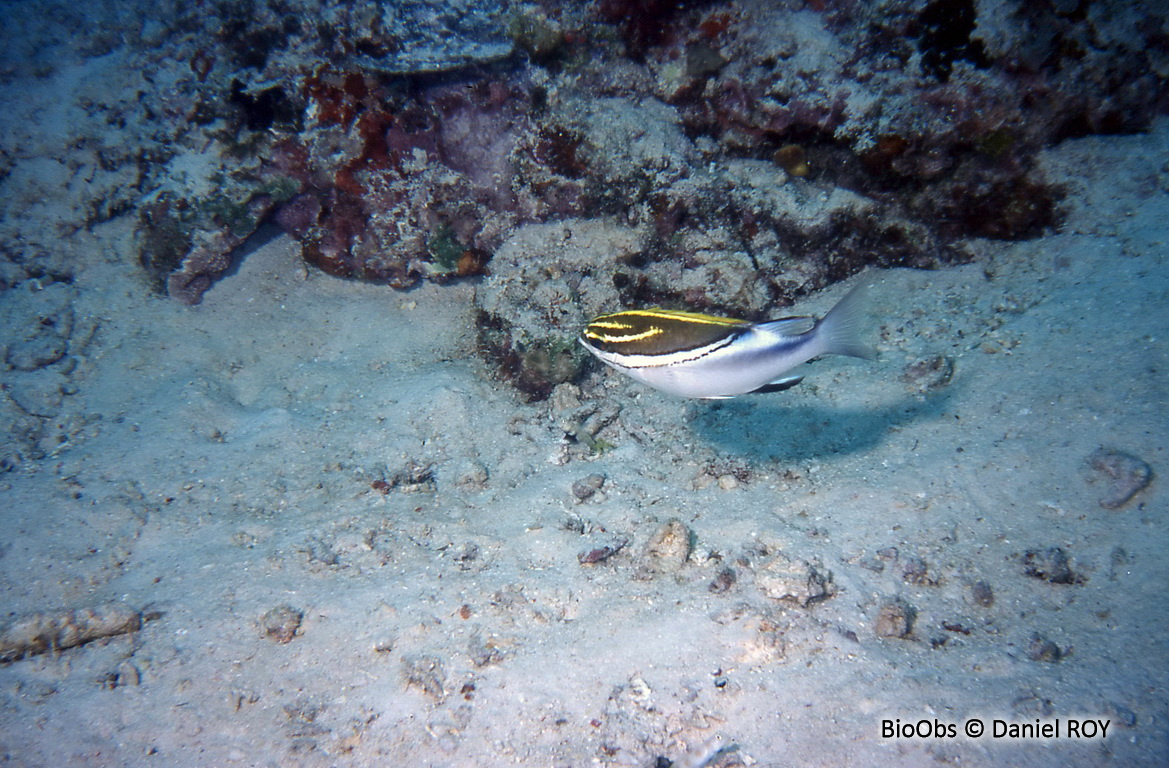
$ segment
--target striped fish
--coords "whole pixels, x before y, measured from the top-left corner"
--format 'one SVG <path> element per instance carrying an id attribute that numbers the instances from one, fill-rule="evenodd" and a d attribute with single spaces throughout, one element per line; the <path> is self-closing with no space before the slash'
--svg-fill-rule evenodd
<path id="1" fill-rule="evenodd" d="M 860 341 L 867 286 L 861 284 L 849 292 L 819 321 L 811 317 L 790 317 L 758 323 L 691 312 L 655 308 L 623 311 L 599 316 L 586 325 L 579 338 L 580 343 L 605 364 L 633 378 L 669 394 L 692 398 L 721 399 L 748 393 L 778 392 L 796 385 L 804 377 L 790 373 L 796 367 L 817 356 L 833 354 L 870 358 L 873 352 Z"/>

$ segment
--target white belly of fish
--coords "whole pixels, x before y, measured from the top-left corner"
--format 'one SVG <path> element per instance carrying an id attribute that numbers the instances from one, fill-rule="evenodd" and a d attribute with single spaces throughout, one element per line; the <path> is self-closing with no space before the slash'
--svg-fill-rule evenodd
<path id="1" fill-rule="evenodd" d="M 749 393 L 783 378 L 785 374 L 815 355 L 810 333 L 794 337 L 779 337 L 753 329 L 733 343 L 696 359 L 668 364 L 631 366 L 614 362 L 599 354 L 603 361 L 629 376 L 664 392 L 678 396 L 694 398 L 724 398 Z"/>

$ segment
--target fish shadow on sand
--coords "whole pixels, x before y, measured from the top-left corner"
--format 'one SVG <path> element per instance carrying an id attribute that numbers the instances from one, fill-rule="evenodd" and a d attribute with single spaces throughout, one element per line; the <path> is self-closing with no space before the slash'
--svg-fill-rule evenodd
<path id="1" fill-rule="evenodd" d="M 935 420 L 940 417 L 957 389 L 957 381 L 950 388 L 922 397 L 905 396 L 882 406 L 866 408 L 845 408 L 805 403 L 784 405 L 781 393 L 691 405 L 686 417 L 691 429 L 712 446 L 739 458 L 787 463 L 869 452 L 889 438 L 890 432 L 914 422 Z"/>

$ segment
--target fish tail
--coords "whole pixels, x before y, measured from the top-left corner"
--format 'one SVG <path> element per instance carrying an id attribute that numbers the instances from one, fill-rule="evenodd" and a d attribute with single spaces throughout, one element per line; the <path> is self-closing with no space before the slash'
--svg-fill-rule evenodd
<path id="1" fill-rule="evenodd" d="M 861 340 L 861 335 L 866 326 L 868 301 L 867 296 L 869 285 L 865 283 L 860 283 L 846 294 L 816 325 L 814 331 L 819 354 L 835 354 L 870 359 L 874 356 L 874 350 Z"/>

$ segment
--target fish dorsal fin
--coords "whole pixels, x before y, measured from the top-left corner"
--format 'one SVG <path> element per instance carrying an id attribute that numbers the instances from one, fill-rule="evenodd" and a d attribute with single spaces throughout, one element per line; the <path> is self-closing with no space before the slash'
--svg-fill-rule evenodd
<path id="1" fill-rule="evenodd" d="M 768 321 L 759 323 L 755 326 L 756 330 L 775 335 L 788 337 L 801 335 L 812 330 L 815 325 L 815 317 L 797 316 Z"/>

